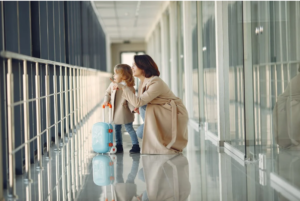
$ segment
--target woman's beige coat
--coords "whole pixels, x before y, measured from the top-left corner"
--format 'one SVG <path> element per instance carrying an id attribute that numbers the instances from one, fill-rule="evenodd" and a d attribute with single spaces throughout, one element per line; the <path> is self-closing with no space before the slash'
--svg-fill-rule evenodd
<path id="1" fill-rule="evenodd" d="M 144 154 L 174 154 L 182 151 L 186 147 L 188 140 L 187 123 L 188 125 L 188 114 L 186 109 L 181 100 L 177 97 L 176 97 L 163 80 L 156 76 L 149 78 L 145 78 L 144 82 L 140 84 L 139 93 L 139 97 L 135 96 L 131 89 L 127 87 L 123 87 L 123 97 L 136 108 L 148 104 L 146 109 L 143 136 L 142 148 L 141 153 Z"/>
<path id="2" fill-rule="evenodd" d="M 110 102 L 112 106 L 112 119 L 115 124 L 125 124 L 130 123 L 134 121 L 134 113 L 133 115 L 134 107 L 130 104 L 129 104 L 127 100 L 122 97 L 122 90 L 113 90 L 113 84 L 109 84 L 111 85 L 107 88 L 106 93 L 104 100 L 104 102 Z M 134 87 L 127 87 L 130 92 L 131 90 L 131 93 L 135 93 L 135 91 Z"/>

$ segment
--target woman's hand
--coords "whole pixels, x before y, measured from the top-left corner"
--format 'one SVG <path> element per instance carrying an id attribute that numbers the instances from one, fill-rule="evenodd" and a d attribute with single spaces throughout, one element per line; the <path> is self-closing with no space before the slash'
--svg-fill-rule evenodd
<path id="1" fill-rule="evenodd" d="M 135 112 L 139 114 L 140 114 L 139 109 L 140 108 L 135 108 L 134 111 Z"/>
<path id="2" fill-rule="evenodd" d="M 111 77 L 110 79 L 113 84 L 114 82 L 113 86 L 113 90 L 115 90 L 122 89 L 122 85 L 118 83 L 116 83 Z"/>

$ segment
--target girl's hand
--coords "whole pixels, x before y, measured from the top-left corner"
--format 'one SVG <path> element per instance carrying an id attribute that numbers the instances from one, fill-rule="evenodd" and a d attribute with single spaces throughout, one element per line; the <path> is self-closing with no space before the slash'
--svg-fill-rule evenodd
<path id="1" fill-rule="evenodd" d="M 139 109 L 140 108 L 135 108 L 134 111 L 139 114 L 140 114 Z"/>
<path id="2" fill-rule="evenodd" d="M 110 79 L 113 84 L 114 82 L 113 86 L 113 90 L 115 90 L 122 89 L 122 88 L 121 84 L 117 83 L 111 78 Z"/>
<path id="3" fill-rule="evenodd" d="M 109 102 L 107 101 L 103 103 L 103 105 L 108 106 Z"/>

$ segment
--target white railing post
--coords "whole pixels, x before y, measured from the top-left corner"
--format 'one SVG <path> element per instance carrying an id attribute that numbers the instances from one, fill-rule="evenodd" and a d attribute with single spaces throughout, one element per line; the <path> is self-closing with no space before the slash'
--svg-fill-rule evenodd
<path id="1" fill-rule="evenodd" d="M 76 134 L 76 130 L 77 128 L 76 129 L 77 121 L 77 117 L 76 113 L 77 115 L 76 109 L 77 111 L 77 98 L 76 87 L 77 89 L 76 80 L 76 70 L 77 69 L 73 68 L 73 77 L 72 75 L 73 81 L 73 96 L 74 102 L 73 100 L 74 106 L 73 111 L 74 115 L 73 113 L 74 117 L 74 126 L 75 132 Z M 76 147 L 75 148 L 76 150 Z"/>
<path id="2" fill-rule="evenodd" d="M 58 108 L 57 95 L 57 80 L 56 69 L 56 65 L 53 65 L 54 71 L 53 79 L 54 95 L 54 114 L 55 124 L 54 122 L 55 130 L 55 144 L 56 148 L 53 150 L 57 151 L 60 151 L 59 139 L 58 134 L 58 113 L 57 106 Z"/>
<path id="3" fill-rule="evenodd" d="M 78 118 L 77 114 L 78 108 L 77 101 L 78 103 L 77 94 L 77 87 L 76 76 L 78 76 L 77 72 L 76 74 L 77 69 L 74 68 L 73 71 L 73 86 L 74 94 L 73 92 L 74 98 L 74 126 L 75 130 L 74 137 L 74 149 L 75 149 L 73 153 L 74 153 L 74 163 L 75 161 L 74 168 L 76 174 L 78 171 L 77 161 L 78 159 L 78 145 L 77 147 L 78 142 L 77 138 L 78 134 Z M 73 192 L 74 192 L 75 188 L 77 191 L 78 187 L 78 176 L 75 176 L 75 184 Z"/>
<path id="4" fill-rule="evenodd" d="M 40 83 L 39 68 L 39 64 L 40 63 L 36 62 L 36 72 L 35 81 L 36 99 L 36 117 L 37 141 L 37 156 L 38 164 L 37 168 L 38 170 L 42 169 L 43 165 L 42 160 L 42 152 L 43 146 L 41 140 L 41 120 L 40 103 Z"/>
<path id="5" fill-rule="evenodd" d="M 29 115 L 28 90 L 28 81 L 27 66 L 27 62 L 25 59 L 23 62 L 23 99 L 24 119 L 24 133 L 25 153 L 25 180 L 23 180 L 27 183 L 31 182 L 30 162 L 30 144 L 29 139 L 30 141 L 30 134 L 29 136 L 30 131 L 29 122 Z"/>
<path id="6" fill-rule="evenodd" d="M 67 93 L 63 91 L 63 77 L 62 72 L 63 74 L 62 67 L 61 65 L 60 67 L 60 72 L 59 81 L 60 87 L 59 85 L 60 89 L 59 91 L 60 93 L 60 115 L 61 131 L 61 140 L 62 146 L 63 146 L 65 142 L 64 123 L 64 106 L 63 101 L 64 93 Z"/>
<path id="7" fill-rule="evenodd" d="M 49 67 L 47 63 L 45 66 L 46 70 L 45 81 L 46 85 L 45 83 L 46 100 L 46 135 L 47 151 L 47 155 L 46 155 L 48 160 L 52 159 L 51 158 L 50 147 L 51 142 L 50 133 L 50 128 L 49 130 L 50 124 L 50 93 L 50 89 L 49 72 Z"/>
<path id="8" fill-rule="evenodd" d="M 78 169 L 77 173 L 79 173 L 79 183 L 78 188 L 81 188 L 81 183 L 82 185 L 81 178 L 81 151 L 82 153 L 81 147 L 82 149 L 81 142 L 82 131 L 81 124 L 81 82 L 80 84 L 81 79 L 80 78 L 81 74 L 81 70 L 79 69 L 77 69 L 77 138 L 77 156 L 78 160 L 77 161 Z"/>
<path id="9" fill-rule="evenodd" d="M 14 126 L 15 128 L 14 119 L 14 105 L 13 107 L 14 100 L 14 96 L 13 91 L 14 91 L 12 67 L 12 59 L 8 59 L 7 62 L 8 66 L 7 81 L 7 99 L 8 129 L 8 150 L 9 158 L 8 156 L 9 166 L 9 182 L 8 189 L 9 197 L 12 198 L 16 197 L 15 192 L 16 194 L 15 179 L 15 157 L 14 153 L 12 153 L 15 147 L 15 133 Z"/>
<path id="10" fill-rule="evenodd" d="M 70 126 L 70 122 L 73 122 L 68 120 L 72 119 L 71 118 L 71 115 L 69 111 L 69 93 L 71 97 L 71 93 L 72 94 L 70 89 L 69 87 L 71 87 L 71 83 L 68 87 L 68 68 L 69 67 L 65 67 L 65 109 L 66 125 L 66 133 L 68 138 L 70 138 L 71 137 L 69 128 Z M 71 80 L 71 68 L 70 71 L 69 80 Z M 70 105 L 72 104 L 70 101 Z"/>
<path id="11" fill-rule="evenodd" d="M 69 100 L 70 106 L 70 108 L 68 113 L 70 116 L 70 129 L 71 127 L 70 137 L 72 137 L 74 133 L 73 134 L 74 130 L 74 125 L 73 114 L 74 116 L 73 111 L 73 93 L 74 85 L 71 83 L 73 83 L 72 68 L 70 68 L 69 71 L 69 94 L 70 102 Z"/>

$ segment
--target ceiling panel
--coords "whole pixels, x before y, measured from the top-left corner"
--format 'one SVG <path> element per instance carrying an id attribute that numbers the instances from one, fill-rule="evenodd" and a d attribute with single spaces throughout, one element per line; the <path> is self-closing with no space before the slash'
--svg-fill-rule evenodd
<path id="1" fill-rule="evenodd" d="M 113 8 L 114 6 L 114 1 L 94 1 L 95 7 L 98 8 Z"/>
<path id="2" fill-rule="evenodd" d="M 104 24 L 107 35 L 113 40 L 145 40 L 146 35 L 160 11 L 160 9 L 164 2 L 160 1 L 140 1 L 140 3 L 136 1 L 94 1 L 96 8 L 97 6 L 99 16 Z M 138 15 L 136 17 L 136 11 Z"/>
<path id="3" fill-rule="evenodd" d="M 98 14 L 100 15 L 102 19 L 116 17 L 115 12 L 115 10 L 113 9 L 101 9 L 103 8 L 99 9 L 98 7 L 97 11 L 98 9 Z"/>
<path id="4" fill-rule="evenodd" d="M 117 26 L 117 22 L 116 19 L 111 19 L 107 20 L 103 20 L 103 21 L 105 25 L 106 26 Z"/>
<path id="5" fill-rule="evenodd" d="M 114 31 L 118 31 L 119 27 L 117 26 L 110 26 L 112 27 L 108 27 L 107 26 L 106 31 L 110 32 Z"/>

